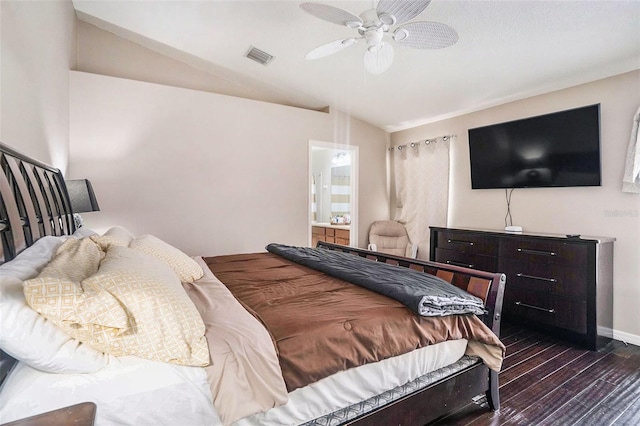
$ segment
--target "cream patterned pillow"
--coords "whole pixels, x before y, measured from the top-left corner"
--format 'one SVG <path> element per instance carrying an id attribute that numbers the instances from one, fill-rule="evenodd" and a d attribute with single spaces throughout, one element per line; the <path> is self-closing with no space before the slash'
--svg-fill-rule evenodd
<path id="1" fill-rule="evenodd" d="M 178 249 L 152 235 L 144 235 L 132 240 L 129 247 L 151 255 L 167 263 L 173 269 L 180 279 L 181 282 L 193 282 L 201 278 L 204 274 L 202 269 L 197 262 Z"/>
<path id="2" fill-rule="evenodd" d="M 104 367 L 109 363 L 109 356 L 86 345 L 79 342 L 62 331 L 59 327 L 32 309 L 25 300 L 23 282 L 37 276 L 55 255 L 60 246 L 71 237 L 58 237 L 48 236 L 41 238 L 11 261 L 0 265 L 0 348 L 13 357 L 35 369 L 52 373 L 92 373 Z"/>
<path id="3" fill-rule="evenodd" d="M 92 324 L 124 331 L 128 326 L 128 318 L 127 313 L 119 301 L 111 294 L 99 287 L 92 285 L 83 285 L 82 281 L 97 272 L 101 261 L 106 255 L 98 245 L 89 238 L 80 239 L 70 238 L 60 246 L 55 256 L 36 278 L 25 281 L 23 285 L 26 301 L 35 310 L 46 318 L 52 321 L 73 337 L 77 337 L 72 333 L 68 333 L 68 328 L 76 328 L 83 324 Z"/>
<path id="4" fill-rule="evenodd" d="M 100 263 L 106 254 L 89 238 L 78 239 L 74 238 L 70 238 L 61 245 L 52 259 L 43 269 L 39 275 L 41 276 L 60 277 L 64 277 L 72 281 L 80 282 L 85 278 L 93 274 L 98 270 Z"/>
<path id="5" fill-rule="evenodd" d="M 204 323 L 172 270 L 162 262 L 150 256 L 125 247 L 114 246 L 109 248 L 97 272 L 78 283 L 61 277 L 41 276 L 25 283 L 25 293 L 28 303 L 37 311 L 55 323 L 67 333 L 78 340 L 96 349 L 115 356 L 134 355 L 148 359 L 185 365 L 203 366 L 209 363 L 208 347 L 204 334 Z"/>

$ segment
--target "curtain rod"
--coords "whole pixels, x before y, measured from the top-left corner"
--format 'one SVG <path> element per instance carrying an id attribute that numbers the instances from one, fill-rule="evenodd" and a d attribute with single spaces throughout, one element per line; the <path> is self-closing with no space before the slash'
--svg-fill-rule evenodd
<path id="1" fill-rule="evenodd" d="M 433 138 L 429 138 L 406 144 L 396 146 L 388 148 L 388 151 L 392 151 L 395 149 L 401 150 L 407 147 L 415 148 L 419 146 L 419 145 L 423 143 L 426 145 L 437 142 L 439 140 L 445 141 L 458 136 L 455 134 L 446 135 L 440 136 Z"/>

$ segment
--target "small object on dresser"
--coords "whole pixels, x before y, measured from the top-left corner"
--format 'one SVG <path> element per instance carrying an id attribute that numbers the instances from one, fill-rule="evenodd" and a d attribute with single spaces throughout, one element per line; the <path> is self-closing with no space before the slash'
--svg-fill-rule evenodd
<path id="1" fill-rule="evenodd" d="M 566 234 L 566 237 L 570 239 L 580 239 L 581 234 Z"/>
<path id="2" fill-rule="evenodd" d="M 505 231 L 511 233 L 521 233 L 523 232 L 523 228 L 521 226 L 511 225 L 512 226 L 507 226 L 505 227 Z"/>

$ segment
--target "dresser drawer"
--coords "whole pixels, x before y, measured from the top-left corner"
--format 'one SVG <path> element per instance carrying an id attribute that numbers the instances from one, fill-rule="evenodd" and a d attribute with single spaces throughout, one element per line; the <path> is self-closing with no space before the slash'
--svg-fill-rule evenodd
<path id="1" fill-rule="evenodd" d="M 587 329 L 586 301 L 573 300 L 547 293 L 528 290 L 516 287 L 509 287 L 505 289 L 504 304 L 504 308 L 509 314 L 538 323 L 552 326 L 580 333 L 586 333 Z"/>
<path id="2" fill-rule="evenodd" d="M 497 257 L 486 256 L 477 254 L 468 254 L 463 252 L 439 248 L 436 248 L 435 261 L 438 262 L 475 269 L 491 272 L 495 272 L 497 264 Z"/>
<path id="3" fill-rule="evenodd" d="M 464 253 L 477 254 L 481 254 L 489 256 L 497 256 L 498 252 L 498 241 L 495 237 L 461 232 L 447 232 L 438 232 L 437 247 L 450 250 L 458 251 Z"/>
<path id="4" fill-rule="evenodd" d="M 528 239 L 516 239 L 506 238 L 500 241 L 499 256 L 502 258 L 516 259 L 531 262 L 553 264 L 557 263 L 567 266 L 583 266 L 587 264 L 588 250 L 586 245 L 544 240 Z"/>
<path id="5" fill-rule="evenodd" d="M 498 263 L 498 270 L 506 274 L 508 286 L 513 286 L 536 291 L 548 292 L 555 295 L 563 296 L 580 300 L 586 300 L 587 296 L 587 272 L 584 268 L 572 267 L 567 267 L 557 264 L 548 264 L 501 258 Z"/>

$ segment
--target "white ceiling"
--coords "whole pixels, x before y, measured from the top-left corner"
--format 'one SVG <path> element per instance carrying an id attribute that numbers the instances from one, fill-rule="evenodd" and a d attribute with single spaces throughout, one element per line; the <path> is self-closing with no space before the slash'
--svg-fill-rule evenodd
<path id="1" fill-rule="evenodd" d="M 437 21 L 455 28 L 461 38 L 453 47 L 437 50 L 417 50 L 395 45 L 395 61 L 389 70 L 379 75 L 366 74 L 362 62 L 365 44 L 359 43 L 331 56 L 311 61 L 304 60 L 305 53 L 318 46 L 341 38 L 356 36 L 356 31 L 321 20 L 303 11 L 299 6 L 301 1 L 286 0 L 238 1 L 137 1 L 73 0 L 79 18 L 94 23 L 98 22 L 140 43 L 153 43 L 156 50 L 161 45 L 243 77 L 249 77 L 292 97 L 301 106 L 317 109 L 327 106 L 334 107 L 388 131 L 396 131 L 506 102 L 587 82 L 640 68 L 640 1 L 500 1 L 434 0 L 415 20 Z M 376 5 L 374 1 L 319 1 L 357 14 Z M 244 57 L 252 45 L 275 56 L 273 62 L 265 67 Z"/>

